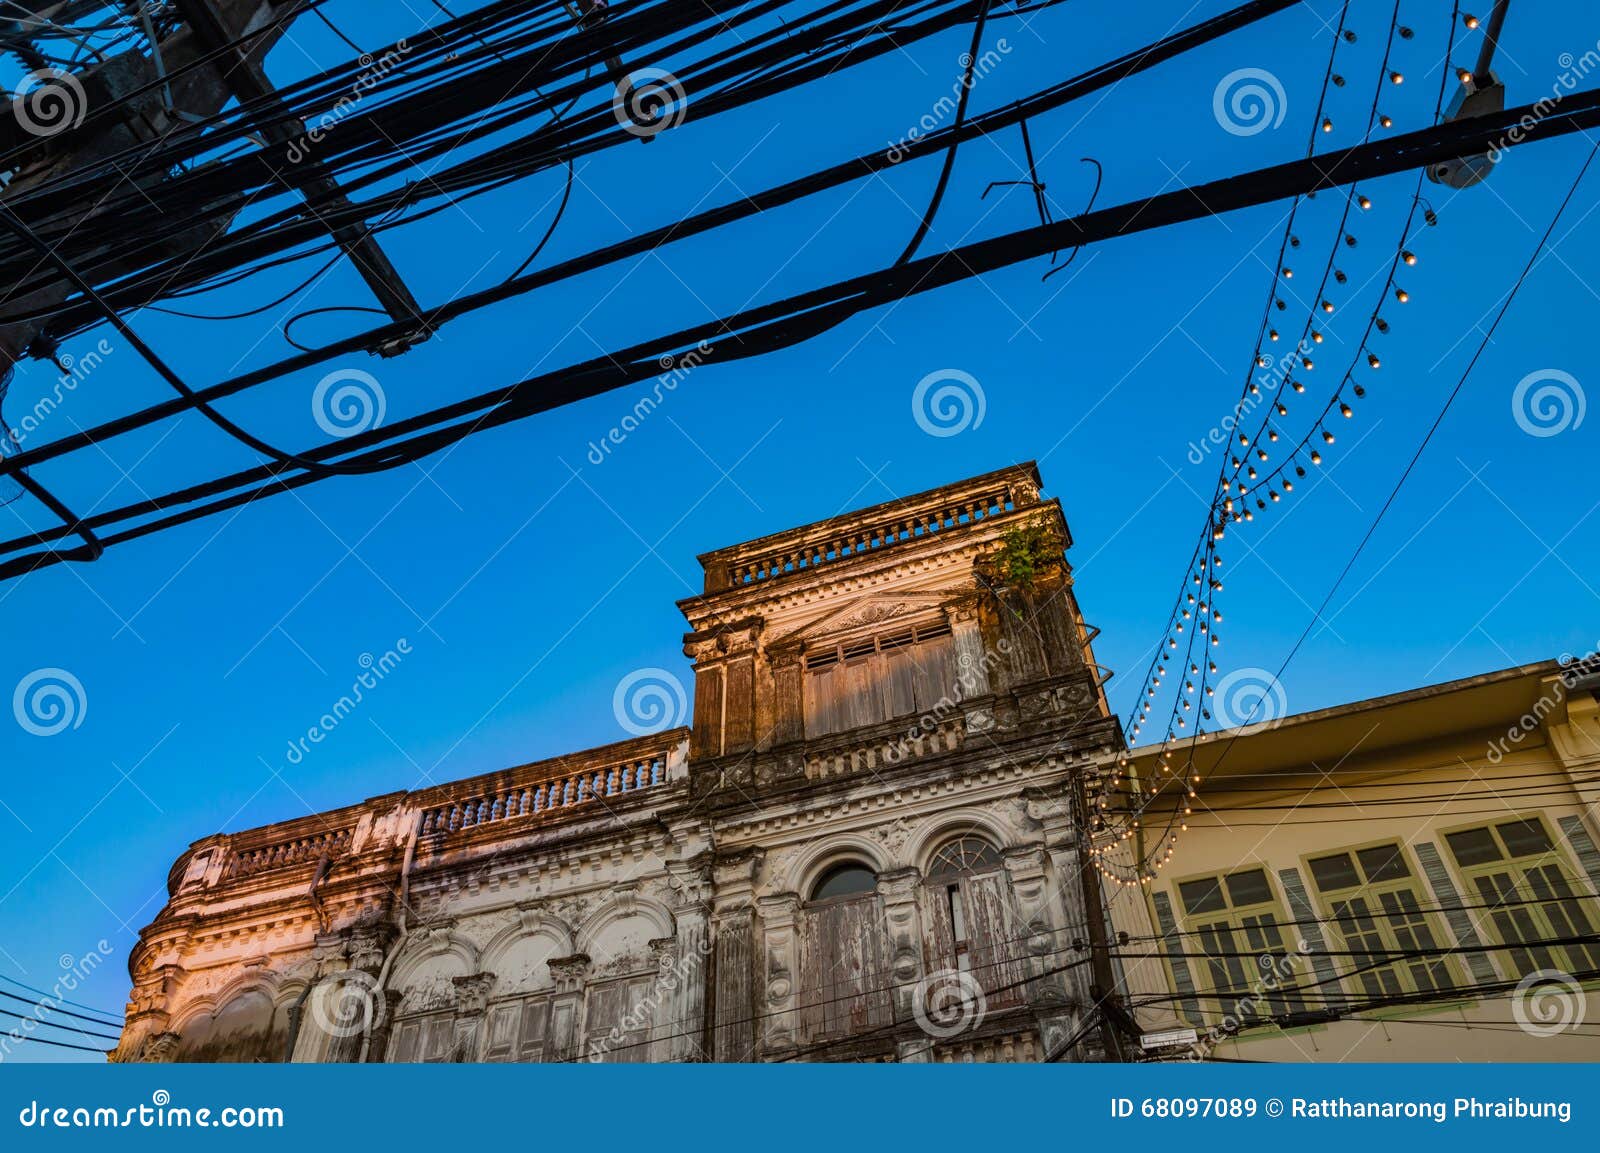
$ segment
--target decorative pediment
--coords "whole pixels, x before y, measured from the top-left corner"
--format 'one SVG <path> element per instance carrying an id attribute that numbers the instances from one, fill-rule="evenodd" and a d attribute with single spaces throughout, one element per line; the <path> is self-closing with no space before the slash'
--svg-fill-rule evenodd
<path id="1" fill-rule="evenodd" d="M 876 630 L 887 623 L 929 612 L 949 604 L 959 603 L 971 597 L 971 590 L 964 589 L 869 594 L 853 598 L 770 640 L 768 647 L 797 647 L 809 641 L 836 637 L 860 631 Z"/>

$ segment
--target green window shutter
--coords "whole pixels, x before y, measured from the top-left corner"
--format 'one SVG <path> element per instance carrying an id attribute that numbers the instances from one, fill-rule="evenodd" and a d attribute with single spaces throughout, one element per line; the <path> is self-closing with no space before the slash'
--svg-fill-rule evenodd
<path id="1" fill-rule="evenodd" d="M 1462 900 L 1435 846 L 1429 842 L 1419 842 L 1414 847 L 1438 906 L 1446 910 L 1445 916 L 1458 945 L 1465 948 L 1481 947 L 1482 943 L 1474 927 L 1469 912 L 1461 908 Z M 1471 952 L 1464 955 L 1474 980 L 1479 983 L 1492 982 L 1499 978 L 1488 957 L 1483 952 Z"/>
<path id="2" fill-rule="evenodd" d="M 1580 865 L 1596 892 L 1600 894 L 1600 851 L 1584 826 L 1580 817 L 1572 814 L 1558 818 L 1561 827 L 1578 860 Z"/>
<path id="3" fill-rule="evenodd" d="M 1292 868 L 1279 869 L 1279 878 L 1288 902 L 1291 919 L 1295 922 L 1299 940 L 1304 942 L 1311 950 L 1311 965 L 1319 985 L 1310 999 L 1314 1003 L 1320 999 L 1330 1008 L 1337 1008 L 1343 1005 L 1344 999 L 1335 964 L 1329 955 L 1321 924 L 1310 903 L 1298 869 Z M 1299 983 L 1296 977 L 1291 983 Z"/>
<path id="4" fill-rule="evenodd" d="M 1151 895 L 1157 918 L 1157 926 L 1165 944 L 1173 974 L 1177 993 L 1186 995 L 1193 994 L 1196 990 L 1184 952 L 1183 939 L 1178 933 L 1169 898 L 1165 892 L 1157 891 Z M 1185 1017 L 1195 1025 L 1203 1024 L 1204 1020 L 1199 1003 L 1191 995 L 1179 1002 Z"/>

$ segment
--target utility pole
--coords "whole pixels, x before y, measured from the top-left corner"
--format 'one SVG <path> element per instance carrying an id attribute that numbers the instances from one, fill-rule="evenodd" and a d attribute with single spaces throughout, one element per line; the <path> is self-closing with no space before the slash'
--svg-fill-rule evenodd
<path id="1" fill-rule="evenodd" d="M 1103 888 L 1097 877 L 1090 850 L 1092 843 L 1092 831 L 1085 781 L 1080 773 L 1072 778 L 1072 804 L 1077 840 L 1077 870 L 1087 929 L 1092 1002 L 1086 1016 L 1098 1015 L 1101 1021 L 1100 1033 L 1109 1059 L 1124 1060 L 1123 1023 L 1128 1015 L 1119 1002 L 1118 982 L 1110 953 L 1112 945 L 1106 922 Z"/>

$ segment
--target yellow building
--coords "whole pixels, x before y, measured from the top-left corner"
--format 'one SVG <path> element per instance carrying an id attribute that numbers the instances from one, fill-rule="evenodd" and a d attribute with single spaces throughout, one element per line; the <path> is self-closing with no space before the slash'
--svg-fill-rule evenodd
<path id="1" fill-rule="evenodd" d="M 1600 865 L 1594 826 L 1600 794 L 1600 677 L 1593 660 L 1520 667 L 1201 737 L 1192 752 L 1197 796 L 1185 803 L 1159 799 L 1144 813 L 1134 839 L 1158 840 L 1173 819 L 1181 836 L 1174 854 L 1151 880 L 1109 886 L 1110 921 L 1133 942 L 1158 940 L 1158 948 L 1122 947 L 1128 1010 L 1160 1054 L 1272 1061 L 1595 1060 L 1600 1057 Z M 1158 750 L 1128 755 L 1118 797 L 1163 776 Z"/>

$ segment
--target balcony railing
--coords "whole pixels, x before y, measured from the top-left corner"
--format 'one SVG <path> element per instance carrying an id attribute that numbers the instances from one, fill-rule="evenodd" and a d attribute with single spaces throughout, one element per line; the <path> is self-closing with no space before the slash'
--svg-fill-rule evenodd
<path id="1" fill-rule="evenodd" d="M 708 593 L 749 586 L 787 574 L 814 569 L 824 564 L 877 551 L 896 544 L 996 516 L 1038 502 L 1038 479 L 1033 466 L 1022 466 L 874 507 L 843 517 L 806 526 L 701 556 Z"/>
<path id="2" fill-rule="evenodd" d="M 478 826 L 564 810 L 610 798 L 620 798 L 665 784 L 667 777 L 667 751 L 613 765 L 580 770 L 480 793 L 422 810 L 420 833 L 423 837 L 438 836 Z"/>
<path id="3" fill-rule="evenodd" d="M 853 732 L 835 735 L 809 745 L 804 755 L 805 775 L 812 780 L 891 768 L 904 762 L 962 748 L 965 734 L 965 718 L 958 713 L 929 724 L 916 717 L 901 718 L 868 734 Z"/>
<path id="4" fill-rule="evenodd" d="M 353 825 L 336 829 L 281 841 L 257 847 L 233 850 L 224 868 L 223 879 L 230 880 L 243 878 L 274 869 L 315 861 L 323 857 L 333 858 L 344 855 L 350 848 L 354 831 Z"/>

